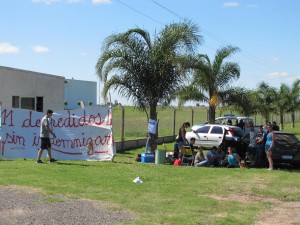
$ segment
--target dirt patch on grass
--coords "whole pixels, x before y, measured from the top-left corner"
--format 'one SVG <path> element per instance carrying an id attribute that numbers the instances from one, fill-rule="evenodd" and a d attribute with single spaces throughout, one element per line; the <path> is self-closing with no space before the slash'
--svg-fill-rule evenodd
<path id="1" fill-rule="evenodd" d="M 215 199 L 219 201 L 236 201 L 242 203 L 246 203 L 265 202 L 271 204 L 271 209 L 266 210 L 256 217 L 255 224 L 258 225 L 279 225 L 286 224 L 284 225 L 300 224 L 300 202 L 284 202 L 274 198 L 268 198 L 260 196 L 245 194 L 241 195 L 237 194 L 233 194 L 226 196 L 215 196 L 213 195 L 207 196 Z"/>
<path id="2" fill-rule="evenodd" d="M 7 225 L 24 225 L 29 224 L 33 225 L 38 224 L 50 225 L 57 224 L 74 224 L 72 225 L 81 224 L 89 225 L 100 224 L 115 224 L 119 222 L 134 221 L 135 219 L 134 215 L 131 212 L 116 210 L 118 208 L 112 204 L 89 200 L 77 200 L 71 199 L 61 196 L 48 196 L 32 189 L 19 188 L 13 187 L 0 187 L 0 197 L 1 201 L 0 208 L 0 223 Z"/>

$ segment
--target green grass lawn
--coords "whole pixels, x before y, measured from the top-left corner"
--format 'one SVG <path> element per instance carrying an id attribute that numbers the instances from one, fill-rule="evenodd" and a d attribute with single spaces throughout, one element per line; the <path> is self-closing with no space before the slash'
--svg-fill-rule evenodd
<path id="1" fill-rule="evenodd" d="M 34 188 L 50 196 L 58 194 L 77 199 L 83 198 L 108 202 L 115 206 L 110 210 L 130 210 L 136 217 L 136 221 L 125 224 L 242 224 L 255 224 L 267 212 L 275 208 L 285 210 L 287 204 L 300 204 L 300 170 L 279 168 L 272 171 L 264 169 L 239 169 L 217 168 L 176 167 L 168 164 L 160 165 L 152 163 L 139 163 L 135 161 L 137 154 L 143 152 L 145 148 L 141 148 L 118 154 L 112 162 L 66 161 L 50 164 L 48 163 L 37 165 L 34 160 L 25 160 L 21 159 L 11 160 L 0 160 L 0 186 L 18 186 L 30 189 Z M 292 129 L 289 124 L 285 126 L 285 130 L 295 132 L 299 138 L 299 124 L 296 124 L 296 128 Z M 143 184 L 137 184 L 132 181 L 138 176 L 143 180 Z M 173 143 L 167 143 L 167 150 L 173 150 Z M 297 208 L 290 207 L 289 211 L 294 210 L 297 214 Z M 163 145 L 157 147 L 163 150 Z M 277 213 L 272 216 L 281 215 Z"/>
<path id="2" fill-rule="evenodd" d="M 117 205 L 115 210 L 129 210 L 136 215 L 137 221 L 125 224 L 254 224 L 258 215 L 282 202 L 300 202 L 300 175 L 298 170 L 277 169 L 273 171 L 268 171 L 264 169 L 238 169 L 216 168 L 177 167 L 170 165 L 159 165 L 151 163 L 139 163 L 135 161 L 136 155 L 145 149 L 140 149 L 118 154 L 113 162 L 63 161 L 57 163 L 36 165 L 34 160 L 0 160 L 0 186 L 7 186 L 11 185 L 38 189 L 48 195 L 62 194 L 72 198 L 84 198 L 109 202 Z M 132 181 L 138 176 L 143 180 L 143 184 L 137 184 Z"/>

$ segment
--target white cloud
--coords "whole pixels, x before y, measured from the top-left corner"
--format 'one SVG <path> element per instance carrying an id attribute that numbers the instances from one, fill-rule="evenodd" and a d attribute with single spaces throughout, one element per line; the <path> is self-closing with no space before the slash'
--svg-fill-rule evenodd
<path id="1" fill-rule="evenodd" d="M 49 49 L 47 47 L 36 45 L 37 46 L 32 46 L 33 51 L 37 52 L 38 53 L 42 53 L 49 52 Z"/>
<path id="2" fill-rule="evenodd" d="M 33 3 L 39 3 L 52 4 L 53 3 L 61 1 L 59 0 L 32 0 Z"/>
<path id="3" fill-rule="evenodd" d="M 280 78 L 289 79 L 289 74 L 286 72 L 273 72 L 268 74 L 267 73 L 267 77 L 271 79 L 276 79 Z"/>
<path id="4" fill-rule="evenodd" d="M 11 54 L 18 53 L 20 51 L 19 48 L 8 43 L 3 42 L 1 43 L 0 44 L 0 54 Z"/>
<path id="5" fill-rule="evenodd" d="M 92 0 L 92 3 L 95 4 L 109 4 L 113 1 L 109 0 Z"/>
<path id="6" fill-rule="evenodd" d="M 238 7 L 239 5 L 239 3 L 235 2 L 226 2 L 222 5 L 224 5 L 224 7 Z"/>
<path id="7" fill-rule="evenodd" d="M 293 76 L 286 72 L 273 72 L 268 74 L 267 75 L 266 73 L 264 77 L 260 77 L 262 78 L 261 81 L 263 81 L 267 83 L 269 85 L 273 87 L 279 88 L 282 84 L 292 85 L 292 84 L 296 79 L 300 79 L 300 76 Z"/>

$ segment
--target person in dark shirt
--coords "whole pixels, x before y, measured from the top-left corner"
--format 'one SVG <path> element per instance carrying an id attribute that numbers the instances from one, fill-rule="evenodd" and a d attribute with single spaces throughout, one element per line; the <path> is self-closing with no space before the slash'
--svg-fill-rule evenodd
<path id="1" fill-rule="evenodd" d="M 278 125 L 277 125 L 275 121 L 273 121 L 272 125 L 273 123 L 273 131 L 279 131 L 280 129 Z"/>

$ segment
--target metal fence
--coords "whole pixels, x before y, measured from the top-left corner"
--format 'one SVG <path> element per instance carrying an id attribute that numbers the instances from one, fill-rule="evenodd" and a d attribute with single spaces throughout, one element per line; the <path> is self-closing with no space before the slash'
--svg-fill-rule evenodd
<path id="1" fill-rule="evenodd" d="M 176 135 L 183 122 L 190 122 L 191 125 L 205 123 L 208 119 L 208 108 L 201 106 L 199 107 L 157 107 L 158 129 L 158 136 L 164 136 Z M 115 141 L 123 141 L 135 139 L 143 138 L 147 137 L 147 131 L 148 121 L 145 112 L 140 111 L 136 108 L 129 106 L 124 107 L 119 105 L 113 107 L 113 126 L 115 137 Z M 254 119 L 255 124 L 258 125 L 264 124 L 263 118 L 259 115 L 251 115 Z M 216 112 L 216 117 L 222 116 L 224 114 L 229 113 L 239 115 L 234 112 L 228 112 L 223 110 L 217 109 Z M 291 114 L 284 114 L 284 124 L 291 123 Z M 279 115 L 274 114 L 270 116 L 270 121 L 276 121 L 279 125 Z M 300 112 L 297 112 L 295 116 L 295 121 L 300 121 Z"/>

